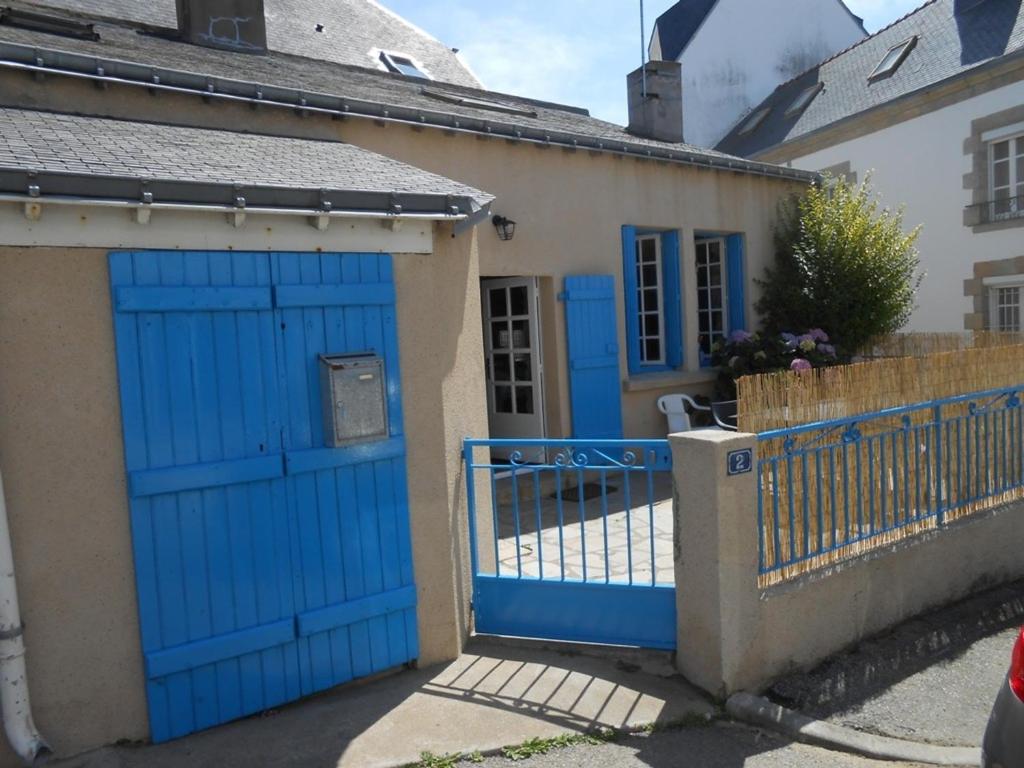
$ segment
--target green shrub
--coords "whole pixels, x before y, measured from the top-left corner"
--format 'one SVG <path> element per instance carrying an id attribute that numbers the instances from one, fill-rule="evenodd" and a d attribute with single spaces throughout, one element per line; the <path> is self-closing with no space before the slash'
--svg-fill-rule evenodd
<path id="1" fill-rule="evenodd" d="M 763 293 L 756 306 L 768 333 L 777 334 L 793 328 L 820 328 L 827 332 L 844 357 L 855 354 L 873 338 L 895 332 L 907 322 L 913 310 L 915 294 L 920 282 L 918 254 L 915 245 L 920 226 L 908 234 L 903 231 L 903 212 L 880 208 L 871 190 L 870 177 L 856 188 L 841 180 L 811 187 L 805 194 L 783 203 L 775 233 L 775 262 L 761 282 Z"/>

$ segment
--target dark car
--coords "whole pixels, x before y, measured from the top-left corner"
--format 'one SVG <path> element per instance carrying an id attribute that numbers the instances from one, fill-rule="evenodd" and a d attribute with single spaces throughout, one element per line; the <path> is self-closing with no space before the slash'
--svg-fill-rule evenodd
<path id="1" fill-rule="evenodd" d="M 1018 635 L 1012 654 L 1010 668 L 1007 678 L 1000 691 L 989 720 L 984 739 L 982 751 L 982 768 L 1024 768 L 1024 627 Z"/>

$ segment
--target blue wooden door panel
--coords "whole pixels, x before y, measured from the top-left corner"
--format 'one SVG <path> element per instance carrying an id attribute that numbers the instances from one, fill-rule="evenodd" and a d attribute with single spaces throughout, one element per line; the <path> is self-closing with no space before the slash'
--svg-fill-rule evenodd
<path id="1" fill-rule="evenodd" d="M 153 740 L 162 741 L 265 709 L 348 680 L 409 661 L 418 655 L 392 281 L 390 257 L 378 255 L 144 252 L 111 254 L 110 261 L 141 632 Z M 317 360 L 320 353 L 376 351 L 386 358 L 392 437 L 382 442 L 345 449 L 323 449 Z M 276 296 L 286 297 L 289 307 L 275 307 Z"/>
<path id="2" fill-rule="evenodd" d="M 573 436 L 578 439 L 621 439 L 623 435 L 617 316 L 614 277 L 605 275 L 566 276 L 563 296 L 567 325 L 570 392 L 572 414 Z"/>
<path id="3" fill-rule="evenodd" d="M 294 498 L 299 556 L 305 562 L 320 559 L 321 565 L 303 569 L 303 579 L 296 587 L 301 593 L 299 614 L 322 610 L 327 615 L 336 607 L 412 584 L 411 567 L 402 572 L 398 537 L 408 536 L 408 520 L 399 528 L 395 516 L 407 517 L 406 508 L 395 509 L 396 486 L 404 484 L 404 443 L 402 436 L 397 341 L 393 307 L 382 306 L 380 285 L 392 283 L 390 259 L 373 254 L 277 254 L 273 256 L 278 296 L 288 296 L 293 306 L 282 307 L 281 352 L 286 363 L 284 370 L 290 412 L 286 434 L 289 482 Z M 390 401 L 391 439 L 348 449 L 323 449 L 317 355 L 324 353 L 369 352 L 384 356 L 387 361 L 387 385 Z M 343 681 L 386 669 L 414 658 L 417 648 L 408 642 L 408 625 L 415 627 L 415 608 L 407 605 L 304 635 L 309 667 L 304 679 L 310 691 L 322 690 Z M 314 288 L 326 305 L 294 300 Z M 329 499 L 318 510 L 313 503 L 316 498 Z M 367 292 L 347 289 L 366 285 Z"/>

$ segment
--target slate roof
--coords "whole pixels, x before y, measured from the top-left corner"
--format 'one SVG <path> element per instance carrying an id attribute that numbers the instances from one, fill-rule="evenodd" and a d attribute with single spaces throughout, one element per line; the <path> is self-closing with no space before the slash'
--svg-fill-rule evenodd
<path id="1" fill-rule="evenodd" d="M 680 163 L 803 180 L 813 177 L 805 172 L 739 159 L 713 150 L 641 138 L 628 133 L 624 127 L 591 117 L 585 110 L 452 84 L 431 83 L 363 68 L 275 52 L 265 56 L 244 55 L 197 46 L 142 33 L 120 24 L 96 23 L 100 41 L 71 38 L 0 25 L 0 66 L 37 66 L 41 59 L 45 69 L 94 76 L 101 67 L 106 75 L 143 86 L 159 77 L 162 87 L 178 87 L 200 94 L 230 95 L 250 101 L 257 98 L 322 109 L 331 113 L 378 117 L 548 144 L 653 157 Z"/>
<path id="2" fill-rule="evenodd" d="M 748 118 L 743 118 L 718 145 L 719 150 L 743 156 L 754 156 L 777 145 L 793 140 L 948 80 L 959 77 L 1002 57 L 1020 53 L 1024 47 L 1024 8 L 1019 0 L 933 0 L 882 30 L 779 87 L 750 114 L 770 106 L 771 112 L 756 129 L 743 135 L 739 132 Z M 916 45 L 893 75 L 870 83 L 868 78 L 890 48 L 916 35 Z M 822 83 L 824 88 L 803 112 L 786 117 L 784 113 L 801 92 L 816 83 Z"/>
<path id="3" fill-rule="evenodd" d="M 656 19 L 654 31 L 660 42 L 663 59 L 673 61 L 678 59 L 717 4 L 719 0 L 681 0 Z M 838 0 L 845 10 L 863 29 L 863 19 L 852 13 L 842 0 Z"/>
<path id="4" fill-rule="evenodd" d="M 719 0 L 680 0 L 655 20 L 655 32 L 659 39 L 663 60 L 676 61 Z"/>
<path id="5" fill-rule="evenodd" d="M 264 0 L 269 49 L 274 51 L 358 66 L 378 68 L 378 62 L 370 56 L 371 49 L 377 48 L 404 54 L 421 63 L 434 80 L 479 87 L 480 83 L 449 47 L 372 0 Z M 128 21 L 158 27 L 177 28 L 175 0 L 16 0 L 18 5 L 65 10 L 86 18 Z M 321 32 L 316 31 L 317 24 L 324 26 Z"/>
<path id="6" fill-rule="evenodd" d="M 49 194 L 141 200 L 143 191 L 153 192 L 154 202 L 172 202 L 234 204 L 238 195 L 245 198 L 247 206 L 318 209 L 326 198 L 334 209 L 386 212 L 397 202 L 405 213 L 446 214 L 452 204 L 468 215 L 485 206 L 494 197 L 470 187 L 366 150 L 342 143 L 242 134 L 231 132 L 0 108 L 0 192 L 26 194 L 30 183 L 38 185 L 43 198 Z"/>

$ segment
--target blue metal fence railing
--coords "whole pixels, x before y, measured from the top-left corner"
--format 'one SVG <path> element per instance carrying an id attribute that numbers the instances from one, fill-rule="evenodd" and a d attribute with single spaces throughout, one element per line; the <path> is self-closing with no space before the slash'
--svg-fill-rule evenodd
<path id="1" fill-rule="evenodd" d="M 760 444 L 758 506 L 760 574 L 784 579 L 793 573 L 840 560 L 1024 495 L 1024 427 L 1020 396 L 1024 386 L 979 392 L 765 432 L 757 435 Z"/>
<path id="2" fill-rule="evenodd" d="M 467 439 L 464 443 L 475 620 L 477 632 L 667 648 L 675 646 L 674 565 L 672 551 L 672 490 L 671 455 L 667 440 L 499 440 Z M 503 461 L 493 458 L 491 452 L 509 457 Z"/>

